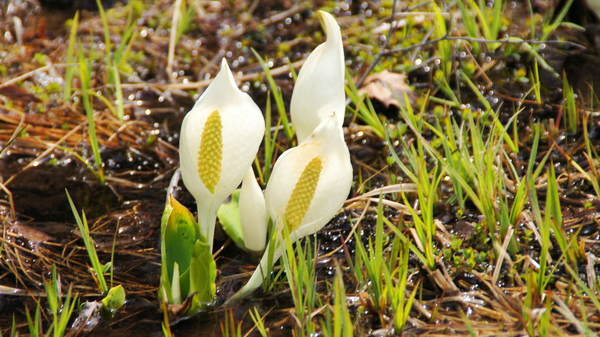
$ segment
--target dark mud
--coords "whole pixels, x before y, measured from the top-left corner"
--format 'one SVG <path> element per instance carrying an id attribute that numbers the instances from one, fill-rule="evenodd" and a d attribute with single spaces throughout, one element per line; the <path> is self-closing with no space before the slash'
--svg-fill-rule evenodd
<path id="1" fill-rule="evenodd" d="M 164 73 L 168 30 L 155 22 L 164 5 L 153 6 L 138 20 L 141 39 L 131 47 L 147 57 L 132 61 L 133 74 L 126 81 L 145 84 L 146 88 L 125 87 L 128 120 L 122 125 L 114 121 L 103 104 L 96 102 L 95 108 L 105 114 L 98 121 L 105 182 L 77 156 L 61 147 L 37 159 L 51 145 L 82 124 L 61 146 L 75 150 L 81 158 L 92 158 L 86 137 L 83 113 L 70 103 L 36 94 L 37 80 L 22 86 L 4 87 L 0 94 L 12 100 L 13 108 L 0 107 L 0 176 L 12 197 L 1 197 L 0 210 L 6 246 L 1 264 L 0 284 L 30 291 L 32 296 L 0 296 L 0 329 L 10 327 L 13 314 L 22 323 L 26 307 L 31 311 L 54 264 L 59 271 L 63 287 L 72 284 L 84 302 L 101 298 L 87 268 L 88 261 L 64 191 L 70 192 L 78 208 L 85 210 L 101 261 L 114 261 L 114 283 L 123 284 L 129 294 L 127 304 L 115 319 L 101 319 L 86 336 L 160 336 L 162 316 L 156 297 L 160 266 L 159 244 L 160 222 L 168 182 L 178 163 L 177 147 L 181 120 L 204 87 L 161 87 L 172 76 L 180 83 L 199 83 L 214 74 L 218 59 L 224 56 L 231 60 L 233 69 L 251 76 L 241 84 L 262 107 L 266 105 L 267 89 L 250 45 L 276 67 L 304 58 L 320 38 L 312 10 L 330 2 L 320 1 L 299 3 L 271 1 L 254 9 L 253 18 L 239 18 L 244 11 L 233 2 L 221 3 L 192 27 L 181 44 L 175 74 Z M 474 60 L 490 69 L 477 79 L 479 88 L 493 107 L 499 109 L 501 121 L 507 122 L 518 108 L 525 107 L 517 118 L 523 126 L 519 139 L 522 150 L 514 161 L 517 173 L 522 175 L 527 166 L 532 138 L 531 122 L 561 123 L 562 82 L 549 72 L 541 71 L 543 104 L 535 103 L 535 97 L 524 95 L 531 85 L 514 79 L 520 69 L 532 69 L 532 56 L 521 51 L 507 52 L 508 45 L 493 51 L 486 50 L 480 55 L 456 54 L 455 65 Z M 468 263 L 472 253 L 494 250 L 474 206 L 467 203 L 467 215 L 446 203 L 454 191 L 446 184 L 436 214 L 452 240 L 462 240 L 463 251 L 443 258 L 450 268 L 449 274 L 461 292 L 496 290 L 481 273 L 494 267 L 489 258 L 483 256 L 477 269 Z M 551 158 L 568 189 L 560 201 L 570 206 L 565 218 L 569 232 L 578 232 L 587 251 L 600 256 L 600 205 L 587 181 L 567 178 L 573 172 L 564 153 L 568 154 L 587 171 L 580 134 L 557 133 L 553 140 L 562 150 L 554 149 Z M 26 55 L 7 54 L 4 64 L 11 78 L 40 66 L 21 62 L 40 52 L 60 60 L 68 32 L 62 22 L 72 15 L 74 7 L 52 12 L 33 1 L 23 1 L 15 16 L 38 23 L 25 31 Z M 565 72 L 585 101 L 595 94 L 589 89 L 600 87 L 599 61 L 595 36 L 563 29 L 555 34 L 587 46 L 586 50 L 552 47 L 543 48 L 541 54 L 559 74 Z M 387 146 L 359 120 L 347 117 L 346 139 L 350 148 L 356 177 L 369 177 L 368 189 L 389 185 L 391 172 L 407 182 L 407 178 L 398 168 L 389 168 Z M 319 290 L 327 291 L 326 282 L 334 276 L 336 264 L 349 265 L 355 253 L 355 237 L 350 237 L 354 222 L 364 210 L 358 205 L 337 216 L 317 235 L 319 259 L 317 265 Z M 379 3 L 358 1 L 333 8 L 348 31 L 348 66 L 359 75 L 367 68 L 380 41 L 355 32 L 366 17 L 371 25 L 380 24 L 387 18 L 378 15 Z M 231 311 L 236 320 L 244 320 L 244 332 L 252 326 L 246 311 L 256 305 L 263 312 L 272 310 L 268 320 L 273 336 L 290 336 L 295 323 L 288 313 L 294 302 L 282 281 L 274 294 L 259 294 Z M 256 261 L 240 251 L 220 232 L 214 247 L 223 248 L 217 256 L 219 300 L 224 300 L 243 284 Z M 412 280 L 421 280 L 423 307 L 451 316 L 463 311 L 461 301 L 443 299 L 447 295 L 415 258 L 411 255 Z M 217 309 L 209 314 L 178 323 L 173 329 L 177 336 L 218 335 L 227 312 Z M 375 336 L 384 324 L 376 310 L 361 298 L 361 290 L 348 278 L 349 299 L 365 305 L 352 305 L 353 314 L 361 310 L 361 324 Z M 438 67 L 434 63 L 429 67 L 408 68 L 409 83 L 416 89 L 445 99 L 449 98 L 437 89 L 433 76 Z M 83 12 L 82 37 L 89 45 L 102 45 L 102 31 L 96 12 Z M 449 82 L 474 111 L 484 106 L 457 76 Z M 357 230 L 367 245 L 376 220 L 373 210 L 368 211 Z M 390 123 L 402 122 L 397 110 L 374 101 L 376 110 Z M 20 123 L 20 117 L 10 109 L 25 112 L 27 129 L 9 145 L 10 136 Z M 289 69 L 276 79 L 288 101 L 292 85 Z M 180 185 L 174 190 L 178 200 L 195 211 L 193 197 Z M 589 138 L 594 146 L 600 146 L 600 120 L 591 119 Z M 531 235 L 519 238 L 534 259 L 540 248 Z M 523 286 L 509 273 L 504 273 L 498 284 L 504 287 Z M 395 223 L 410 219 L 399 212 L 386 209 L 385 215 Z M 394 55 L 382 67 L 400 66 L 404 55 Z M 98 90 L 104 90 L 101 65 L 96 66 Z M 365 192 L 364 187 L 354 186 L 352 197 Z M 418 52 L 425 57 L 435 46 L 427 46 Z M 552 144 L 541 144 L 540 159 Z M 414 327 L 406 333 L 419 333 L 427 330 Z M 566 271 L 558 269 L 556 278 L 568 275 Z M 5 21 L 1 29 L 14 32 Z M 460 109 L 452 111 L 460 123 Z M 580 22 L 595 24 L 588 16 Z M 555 249 L 551 254 L 558 259 L 561 252 Z M 545 190 L 540 188 L 540 201 L 545 197 Z M 45 113 L 37 104 L 47 104 Z M 484 308 L 494 308 L 493 304 L 485 303 Z M 428 320 L 417 312 L 416 318 Z M 587 270 L 579 270 L 583 279 Z M 12 218 L 11 201 L 16 215 Z"/>

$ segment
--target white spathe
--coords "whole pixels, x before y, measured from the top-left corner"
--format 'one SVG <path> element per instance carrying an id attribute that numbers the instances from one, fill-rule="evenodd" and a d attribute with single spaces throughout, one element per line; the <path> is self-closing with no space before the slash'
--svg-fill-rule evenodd
<path id="1" fill-rule="evenodd" d="M 352 182 L 352 168 L 348 148 L 338 126 L 337 115 L 330 113 L 304 142 L 297 146 L 284 152 L 276 162 L 269 181 L 265 191 L 265 198 L 268 214 L 275 223 L 281 226 L 284 222 L 284 215 L 293 190 L 306 166 L 316 157 L 320 159 L 323 167 L 319 176 L 318 183 L 309 207 L 299 227 L 291 233 L 293 241 L 306 235 L 314 233 L 321 229 L 339 210 L 348 196 Z"/>
<path id="2" fill-rule="evenodd" d="M 181 129 L 179 149 L 182 178 L 186 187 L 195 198 L 198 206 L 198 220 L 200 229 L 212 247 L 216 215 L 219 206 L 239 185 L 255 157 L 264 134 L 265 124 L 263 116 L 259 108 L 250 97 L 239 89 L 225 59 L 223 58 L 220 71 L 184 118 Z M 200 175 L 200 151 L 204 137 L 203 132 L 208 118 L 218 112 L 220 140 L 207 139 L 207 143 L 212 142 L 212 153 L 219 153 L 221 157 L 215 156 L 208 156 L 202 160 L 219 162 L 211 176 L 218 181 L 209 189 Z"/>
<path id="3" fill-rule="evenodd" d="M 256 180 L 254 173 L 251 167 L 249 167 L 243 179 L 239 200 L 240 214 L 240 218 L 242 226 L 244 244 L 247 249 L 254 252 L 261 252 L 265 249 L 267 234 L 268 220 L 263 192 Z"/>
<path id="4" fill-rule="evenodd" d="M 340 129 L 343 123 L 345 110 L 345 95 L 344 86 L 345 70 L 343 44 L 340 28 L 332 14 L 322 11 L 317 11 L 326 35 L 326 41 L 315 48 L 307 58 L 300 70 L 296 81 L 291 100 L 291 121 L 296 131 L 299 144 L 310 135 L 323 118 L 327 117 L 333 112 L 337 117 L 337 124 Z"/>
<path id="5" fill-rule="evenodd" d="M 267 247 L 259 264 L 247 284 L 238 291 L 227 303 L 231 304 L 248 295 L 261 285 L 266 274 L 269 261 L 269 246 L 276 244 L 272 259 L 273 264 L 281 255 L 283 251 L 281 232 L 286 225 L 285 215 L 293 192 L 302 174 L 309 163 L 316 158 L 320 159 L 322 165 L 315 190 L 307 210 L 299 224 L 289 235 L 292 242 L 306 236 L 317 232 L 329 221 L 333 218 L 342 206 L 348 195 L 352 184 L 352 169 L 349 151 L 339 127 L 337 116 L 333 113 L 324 119 L 309 137 L 299 145 L 284 152 L 278 159 L 275 164 L 265 192 L 265 199 L 268 214 L 277 226 L 278 234 L 275 238 L 275 243 L 271 241 Z"/>

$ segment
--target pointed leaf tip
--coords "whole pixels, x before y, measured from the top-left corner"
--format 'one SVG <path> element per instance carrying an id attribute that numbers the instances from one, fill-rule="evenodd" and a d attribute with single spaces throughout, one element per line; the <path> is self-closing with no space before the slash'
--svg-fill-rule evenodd
<path id="1" fill-rule="evenodd" d="M 343 125 L 345 106 L 345 98 L 344 85 L 345 69 L 343 43 L 340 28 L 332 14 L 318 10 L 317 14 L 326 35 L 326 41 L 317 46 L 310 54 L 301 68 L 293 91 L 290 105 L 291 119 L 297 133 L 298 141 L 301 142 L 312 133 L 322 119 L 331 111 L 336 111 L 339 127 Z"/>
<path id="2" fill-rule="evenodd" d="M 239 89 L 236 82 L 232 72 L 228 64 L 227 60 L 224 58 L 221 60 L 221 64 L 220 69 L 216 76 L 214 80 L 214 82 L 221 83 L 226 83 L 232 88 L 236 90 L 240 90 Z"/>
<path id="3" fill-rule="evenodd" d="M 322 27 L 326 34 L 327 41 L 341 41 L 341 32 L 340 27 L 336 20 L 334 16 L 327 12 L 323 10 L 319 10 L 317 13 L 319 17 L 320 23 Z"/>
<path id="4" fill-rule="evenodd" d="M 169 197 L 169 204 L 172 209 L 167 220 L 167 226 L 173 228 L 177 227 L 183 223 L 194 223 L 194 217 L 192 213 L 176 199 L 171 195 Z"/>
<path id="5" fill-rule="evenodd" d="M 230 73 L 230 67 L 229 69 L 228 63 L 226 59 L 227 58 L 222 58 L 221 63 L 220 71 L 229 71 Z"/>

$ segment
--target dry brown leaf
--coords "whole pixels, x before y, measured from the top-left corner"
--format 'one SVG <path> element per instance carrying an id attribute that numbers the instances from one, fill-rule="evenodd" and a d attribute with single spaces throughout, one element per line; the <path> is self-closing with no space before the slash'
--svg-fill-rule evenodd
<path id="1" fill-rule="evenodd" d="M 41 100 L 31 93 L 25 89 L 16 85 L 9 85 L 0 88 L 0 95 L 4 96 L 10 99 L 22 101 L 26 101 L 41 102 Z"/>
<path id="2" fill-rule="evenodd" d="M 12 226 L 11 228 L 14 232 L 30 241 L 37 243 L 50 241 L 55 239 L 53 237 L 37 229 L 32 227 L 25 224 L 16 222 Z"/>
<path id="3" fill-rule="evenodd" d="M 366 94 L 370 98 L 380 101 L 388 107 L 391 105 L 395 106 L 399 108 L 405 105 L 405 93 L 412 102 L 414 97 L 414 93 L 407 83 L 405 74 L 391 72 L 384 70 L 382 72 L 368 76 L 363 87 L 358 91 L 362 94 Z"/>

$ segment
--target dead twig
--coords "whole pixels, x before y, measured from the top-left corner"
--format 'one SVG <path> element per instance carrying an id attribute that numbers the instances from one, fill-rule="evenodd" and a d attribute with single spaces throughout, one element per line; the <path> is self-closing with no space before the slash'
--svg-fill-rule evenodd
<path id="1" fill-rule="evenodd" d="M 447 36 L 449 35 L 434 39 L 421 43 L 405 47 L 388 50 L 381 53 L 384 56 L 410 51 L 429 45 L 438 43 L 442 41 L 453 40 L 461 40 L 473 42 L 486 43 L 516 44 L 532 44 L 537 45 L 548 44 L 561 45 L 574 47 L 583 50 L 588 49 L 585 46 L 571 41 L 551 40 L 544 41 L 534 40 L 509 38 L 497 40 L 491 40 L 468 37 L 460 36 Z"/>

